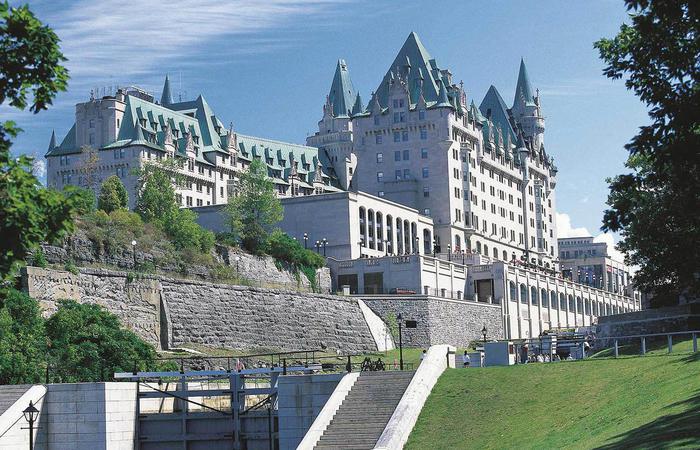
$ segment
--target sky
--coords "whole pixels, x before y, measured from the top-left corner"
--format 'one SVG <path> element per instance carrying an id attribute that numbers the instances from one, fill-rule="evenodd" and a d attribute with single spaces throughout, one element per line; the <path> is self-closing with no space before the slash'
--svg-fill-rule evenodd
<path id="1" fill-rule="evenodd" d="M 439 2 L 371 0 L 364 1 L 300 0 L 233 1 L 217 0 L 134 0 L 127 2 L 112 0 L 30 0 L 30 8 L 58 34 L 71 76 L 67 92 L 59 94 L 50 110 L 34 115 L 0 106 L 0 120 L 15 120 L 25 132 L 16 139 L 13 151 L 43 157 L 54 128 L 60 142 L 74 121 L 74 104 L 89 100 L 91 89 L 113 86 L 137 85 L 159 96 L 166 73 L 172 78 L 175 100 L 195 99 L 201 93 L 224 123 L 232 122 L 240 133 L 299 143 L 316 130 L 338 57 L 347 60 L 353 84 L 366 103 L 410 32 L 415 31 L 440 67 L 450 69 L 456 82 L 462 80 L 469 100 L 479 103 L 492 83 L 511 105 L 521 56 L 525 60 L 533 87 L 539 89 L 546 122 L 545 145 L 559 169 L 556 191 L 560 238 L 592 234 L 600 241 L 612 242 L 613 236 L 598 236 L 608 190 L 605 179 L 623 171 L 626 152 L 623 147 L 648 120 L 645 106 L 618 80 L 609 80 L 602 75 L 603 64 L 592 44 L 596 39 L 613 36 L 628 17 L 622 0 L 521 2 L 504 0 Z"/>

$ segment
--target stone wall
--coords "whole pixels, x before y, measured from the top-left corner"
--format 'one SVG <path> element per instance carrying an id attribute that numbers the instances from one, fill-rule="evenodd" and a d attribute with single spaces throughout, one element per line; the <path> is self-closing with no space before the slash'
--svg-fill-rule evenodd
<path id="1" fill-rule="evenodd" d="M 416 328 L 403 328 L 403 345 L 410 347 L 419 347 L 426 348 L 432 345 L 447 344 L 463 348 L 473 341 L 482 339 L 482 330 L 485 325 L 488 331 L 488 338 L 495 339 L 504 339 L 504 332 L 502 314 L 500 305 L 495 305 L 470 301 L 461 301 L 435 297 L 417 295 L 404 297 L 388 296 L 361 296 L 362 300 L 378 315 L 387 322 L 389 315 L 401 314 L 404 320 L 414 320 L 418 323 Z"/>
<path id="2" fill-rule="evenodd" d="M 141 251 L 137 245 L 135 252 L 130 248 L 119 247 L 108 249 L 91 241 L 83 231 L 79 230 L 64 240 L 61 245 L 42 245 L 42 250 L 48 262 L 52 264 L 63 265 L 70 261 L 79 266 L 109 266 L 124 270 L 135 271 L 134 261 L 138 265 L 145 263 L 157 264 L 157 269 L 162 272 L 183 274 L 189 277 L 205 280 L 213 278 L 209 268 L 201 264 L 189 264 L 185 267 L 180 267 L 174 264 L 171 259 L 164 256 L 156 246 L 151 252 Z M 310 291 L 310 283 L 304 274 L 297 275 L 292 271 L 284 267 L 279 268 L 274 259 L 268 256 L 256 256 L 227 246 L 217 245 L 211 254 L 215 260 L 229 266 L 242 277 L 259 287 L 291 288 Z M 329 293 L 331 288 L 330 272 L 328 268 L 322 268 L 317 273 L 317 280 L 321 292 Z"/>
<path id="3" fill-rule="evenodd" d="M 66 299 L 99 304 L 117 315 L 126 326 L 154 345 L 166 348 L 181 346 L 192 343 L 215 347 L 239 349 L 294 350 L 326 348 L 352 352 L 375 351 L 377 346 L 356 299 L 337 296 L 257 288 L 151 276 L 136 279 L 123 272 L 84 268 L 77 274 L 57 270 L 28 267 L 23 274 L 24 289 L 33 297 L 40 300 L 47 316 L 55 311 L 57 299 Z"/>
<path id="4" fill-rule="evenodd" d="M 645 310 L 599 317 L 596 329 L 596 334 L 602 345 L 607 343 L 605 337 L 620 336 L 686 331 L 695 331 L 700 330 L 700 304 L 695 303 L 671 307 Z"/>

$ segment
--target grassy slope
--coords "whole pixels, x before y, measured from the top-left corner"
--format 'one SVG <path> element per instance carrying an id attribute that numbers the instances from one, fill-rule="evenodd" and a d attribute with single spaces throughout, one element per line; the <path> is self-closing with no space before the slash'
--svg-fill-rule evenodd
<path id="1" fill-rule="evenodd" d="M 648 357 L 601 359 L 478 369 L 452 369 L 445 372 L 431 393 L 405 449 L 513 448 L 526 449 L 574 448 L 578 449 L 601 448 L 700 448 L 700 354 L 665 354 L 660 350 Z M 680 351 L 690 346 L 686 343 L 675 347 Z"/>

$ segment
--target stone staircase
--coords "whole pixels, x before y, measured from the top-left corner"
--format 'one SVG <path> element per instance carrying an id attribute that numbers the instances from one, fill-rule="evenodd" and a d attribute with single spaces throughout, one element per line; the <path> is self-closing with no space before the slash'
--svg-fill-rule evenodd
<path id="1" fill-rule="evenodd" d="M 411 380 L 415 371 L 384 371 L 382 372 L 365 372 L 361 373 L 344 400 L 328 426 L 314 448 L 320 450 L 364 450 L 373 449 Z"/>

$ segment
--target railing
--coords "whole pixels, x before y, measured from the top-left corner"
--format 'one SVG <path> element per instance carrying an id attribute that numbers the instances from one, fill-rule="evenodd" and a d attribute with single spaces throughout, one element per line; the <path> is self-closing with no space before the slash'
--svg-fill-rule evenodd
<path id="1" fill-rule="evenodd" d="M 639 340 L 640 344 L 640 355 L 643 356 L 647 354 L 647 339 L 657 337 L 666 337 L 666 345 L 669 353 L 673 353 L 673 336 L 686 336 L 690 335 L 692 340 L 692 352 L 695 353 L 698 351 L 698 346 L 697 337 L 700 331 L 688 331 L 665 333 L 659 333 L 636 335 L 608 337 L 601 338 L 607 341 L 613 340 L 613 353 L 615 358 L 619 357 L 620 341 L 634 341 Z"/>

